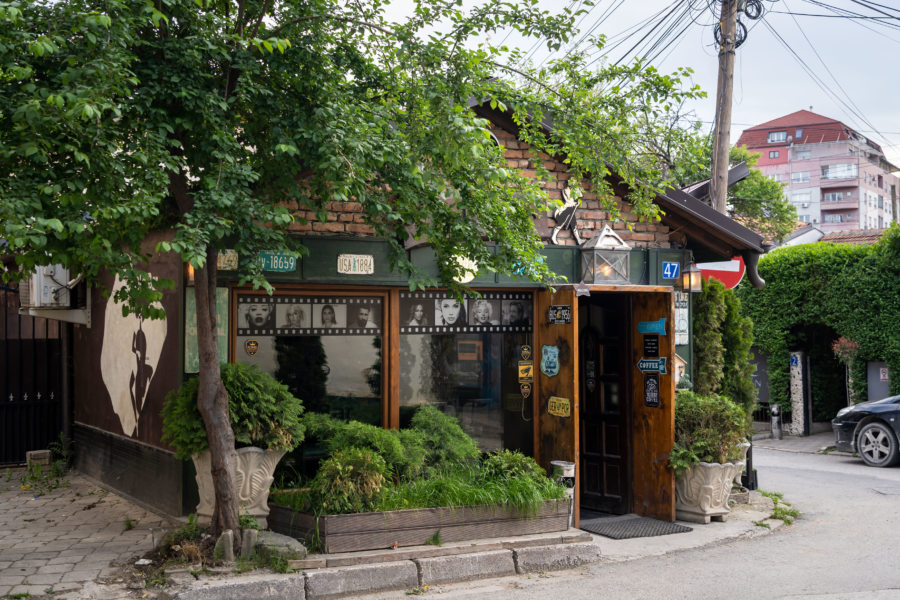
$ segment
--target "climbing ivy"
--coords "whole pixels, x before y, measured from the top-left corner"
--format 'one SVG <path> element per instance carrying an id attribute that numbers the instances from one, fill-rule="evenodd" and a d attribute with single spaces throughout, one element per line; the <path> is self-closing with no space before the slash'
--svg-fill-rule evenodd
<path id="1" fill-rule="evenodd" d="M 768 354 L 771 400 L 789 409 L 789 355 L 791 350 L 801 348 L 811 328 L 826 327 L 833 331 L 835 340 L 842 335 L 860 346 L 851 368 L 853 392 L 858 400 L 866 397 L 865 362 L 885 360 L 891 372 L 890 393 L 900 394 L 900 337 L 895 326 L 900 319 L 900 226 L 893 224 L 884 234 L 881 240 L 872 246 L 821 243 L 782 248 L 762 257 L 759 266 L 760 275 L 767 281 L 763 289 L 755 289 L 745 282 L 737 289 L 746 315 L 753 320 L 756 346 Z M 818 341 L 830 347 L 834 339 Z"/>

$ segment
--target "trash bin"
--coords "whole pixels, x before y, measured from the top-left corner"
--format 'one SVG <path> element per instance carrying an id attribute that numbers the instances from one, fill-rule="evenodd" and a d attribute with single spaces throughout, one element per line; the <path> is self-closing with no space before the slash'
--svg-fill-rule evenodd
<path id="1" fill-rule="evenodd" d="M 777 404 L 773 404 L 770 409 L 771 419 L 771 434 L 773 439 L 779 440 L 783 439 L 783 432 L 781 411 L 781 407 Z"/>
<path id="2" fill-rule="evenodd" d="M 575 476 L 575 463 L 570 461 L 555 460 L 550 462 L 552 469 L 552 476 L 558 483 L 566 488 L 566 495 L 569 500 L 569 527 L 574 527 L 574 498 Z"/>

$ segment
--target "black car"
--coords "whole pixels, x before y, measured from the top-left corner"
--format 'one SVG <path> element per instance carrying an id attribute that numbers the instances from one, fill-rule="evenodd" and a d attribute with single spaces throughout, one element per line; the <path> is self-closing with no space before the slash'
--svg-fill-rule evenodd
<path id="1" fill-rule="evenodd" d="M 842 451 L 857 452 L 867 465 L 877 467 L 894 466 L 900 459 L 900 394 L 879 400 L 862 403 L 841 409 L 832 421 L 837 449 Z"/>

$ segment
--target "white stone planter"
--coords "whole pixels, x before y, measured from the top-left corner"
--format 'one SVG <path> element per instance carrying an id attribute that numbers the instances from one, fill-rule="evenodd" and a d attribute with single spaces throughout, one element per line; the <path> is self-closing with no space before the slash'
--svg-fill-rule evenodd
<path id="1" fill-rule="evenodd" d="M 263 450 L 255 447 L 237 448 L 235 480 L 239 498 L 241 515 L 248 515 L 256 519 L 262 529 L 266 529 L 269 510 L 267 502 L 270 488 L 276 466 L 286 451 Z M 211 457 L 208 450 L 192 456 L 196 472 L 196 478 L 200 500 L 197 507 L 198 521 L 203 525 L 211 521 L 215 505 L 215 497 L 211 471 Z"/>
<path id="2" fill-rule="evenodd" d="M 735 475 L 741 473 L 745 464 L 739 461 L 734 463 L 711 463 L 701 462 L 688 470 L 676 479 L 676 518 L 680 520 L 699 523 L 708 523 L 712 520 L 726 521 L 729 511 L 728 500 Z"/>
<path id="3" fill-rule="evenodd" d="M 745 441 L 740 445 L 741 455 L 741 460 L 746 466 L 747 455 L 751 445 L 750 441 Z M 736 473 L 733 481 L 735 486 L 742 487 L 741 476 L 742 478 L 743 468 Z"/>

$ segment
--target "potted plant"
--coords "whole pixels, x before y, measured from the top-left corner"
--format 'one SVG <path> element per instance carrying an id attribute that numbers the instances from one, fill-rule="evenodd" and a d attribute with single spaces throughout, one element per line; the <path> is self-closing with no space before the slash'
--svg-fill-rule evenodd
<path id="1" fill-rule="evenodd" d="M 291 394 L 287 387 L 254 366 L 236 363 L 221 365 L 222 380 L 229 397 L 229 411 L 237 449 L 236 470 L 234 474 L 242 513 L 255 518 L 264 529 L 269 511 L 267 500 L 276 465 L 286 452 L 296 447 L 304 439 L 304 427 L 301 417 L 303 410 L 302 401 Z M 198 380 L 193 378 L 168 394 L 163 411 L 163 440 L 174 447 L 178 458 L 191 458 L 194 462 L 200 500 L 197 509 L 200 522 L 208 522 L 213 514 L 215 500 L 206 430 L 197 405 Z"/>
<path id="2" fill-rule="evenodd" d="M 742 448 L 747 432 L 747 421 L 743 409 L 726 397 L 714 395 L 705 396 L 685 390 L 679 390 L 676 395 L 675 414 L 675 443 L 669 460 L 676 474 L 676 518 L 690 522 L 709 523 L 711 519 L 725 521 L 729 512 L 728 501 L 734 477 L 743 471 Z"/>

